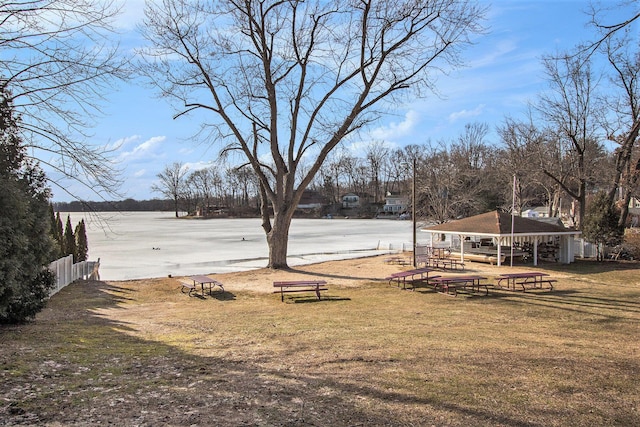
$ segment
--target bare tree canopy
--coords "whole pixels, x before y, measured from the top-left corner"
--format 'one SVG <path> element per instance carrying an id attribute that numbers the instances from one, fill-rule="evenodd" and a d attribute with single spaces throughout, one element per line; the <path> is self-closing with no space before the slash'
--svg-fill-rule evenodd
<path id="1" fill-rule="evenodd" d="M 175 214 L 176 218 L 179 217 L 179 202 L 184 190 L 185 178 L 188 171 L 188 168 L 180 162 L 174 162 L 173 164 L 165 166 L 164 170 L 156 175 L 159 180 L 159 184 L 154 184 L 151 188 L 152 191 L 157 192 L 169 199 L 173 201 Z"/>
<path id="2" fill-rule="evenodd" d="M 288 232 L 293 213 L 304 189 L 311 182 L 330 152 L 346 137 L 378 119 L 390 106 L 407 96 L 423 96 L 435 88 L 434 76 L 460 63 L 460 48 L 470 42 L 471 35 L 482 30 L 478 23 L 484 12 L 474 1 L 456 0 L 381 0 L 285 1 L 271 0 L 217 1 L 163 0 L 161 5 L 148 3 L 143 33 L 152 45 L 143 52 L 146 60 L 142 70 L 165 96 L 172 98 L 179 117 L 196 109 L 212 113 L 202 127 L 214 141 L 226 141 L 225 149 L 240 151 L 255 171 L 261 185 L 263 227 L 268 239 L 271 268 L 286 267 Z M 304 163 L 308 169 L 300 178 L 297 170 Z"/>
<path id="3" fill-rule="evenodd" d="M 640 20 L 640 3 L 636 0 L 620 0 L 616 2 L 604 2 L 606 3 L 597 2 L 591 3 L 588 13 L 590 19 L 590 23 L 596 31 L 596 36 L 595 40 L 587 44 L 580 49 L 583 53 L 588 52 L 593 53 L 599 49 L 603 43 L 607 43 L 611 39 L 618 36 L 625 31 L 630 31 L 633 24 Z M 619 20 L 611 20 L 608 14 L 612 11 L 619 11 L 628 9 L 629 13 L 627 19 Z"/>
<path id="4" fill-rule="evenodd" d="M 117 49 L 108 39 L 112 34 L 110 23 L 119 10 L 111 0 L 17 0 L 9 2 L 0 2 L 0 89 L 7 92 L 21 118 L 20 132 L 36 158 L 64 177 L 75 179 L 99 195 L 113 193 L 118 187 L 118 178 L 110 164 L 108 150 L 90 145 L 88 131 L 101 111 L 100 103 L 115 79 L 123 78 L 125 61 L 118 56 Z M 67 191 L 63 185 L 60 190 Z"/>

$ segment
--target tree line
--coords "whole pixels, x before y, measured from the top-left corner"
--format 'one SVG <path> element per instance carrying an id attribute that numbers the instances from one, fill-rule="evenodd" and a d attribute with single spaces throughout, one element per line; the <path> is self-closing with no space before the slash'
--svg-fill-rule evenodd
<path id="1" fill-rule="evenodd" d="M 497 209 L 511 210 L 513 204 L 517 213 L 536 207 L 545 207 L 549 216 L 563 216 L 569 224 L 579 226 L 579 199 L 571 196 L 579 189 L 581 172 L 571 165 L 578 164 L 566 154 L 563 164 L 556 163 L 563 155 L 558 149 L 557 134 L 514 119 L 506 119 L 496 130 L 497 140 L 491 140 L 489 125 L 482 123 L 471 123 L 465 126 L 464 132 L 453 140 L 411 145 L 395 150 L 382 141 L 368 143 L 360 156 L 346 149 L 336 150 L 323 165 L 308 189 L 318 192 L 329 205 L 339 205 L 343 195 L 347 193 L 367 195 L 374 204 L 383 204 L 388 193 L 410 195 L 413 183 L 413 162 L 415 158 L 416 210 L 420 218 L 440 223 Z M 166 166 L 158 176 L 158 183 L 152 188 L 174 202 L 175 211 L 193 212 L 198 205 L 205 204 L 233 209 L 240 206 L 256 206 L 259 202 L 258 180 L 247 167 L 237 168 L 225 165 L 221 158 L 214 167 L 190 172 L 184 164 L 177 162 Z M 616 175 L 615 165 L 618 153 L 593 139 L 586 144 L 590 147 L 582 157 L 583 171 L 587 171 L 584 199 L 601 191 L 608 193 Z M 617 221 L 624 225 L 628 222 L 628 210 L 619 209 Z M 562 167 L 563 179 L 561 183 L 548 171 Z M 619 207 L 628 202 L 619 191 L 615 198 Z M 227 171 L 220 175 L 219 170 Z"/>

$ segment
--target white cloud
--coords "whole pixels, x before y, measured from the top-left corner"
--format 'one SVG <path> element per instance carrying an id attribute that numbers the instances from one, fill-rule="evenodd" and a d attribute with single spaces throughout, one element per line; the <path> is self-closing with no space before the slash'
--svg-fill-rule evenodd
<path id="1" fill-rule="evenodd" d="M 137 171 L 132 175 L 137 178 L 144 176 L 145 174 L 146 176 L 146 169 L 142 169 Z"/>
<path id="2" fill-rule="evenodd" d="M 370 133 L 372 139 L 385 141 L 399 138 L 408 134 L 414 129 L 419 122 L 420 116 L 415 110 L 406 111 L 404 118 L 401 122 L 391 122 L 388 124 L 375 129 Z"/>
<path id="3" fill-rule="evenodd" d="M 183 167 L 188 169 L 187 170 L 191 172 L 199 170 L 205 169 L 212 166 L 213 164 L 212 162 L 208 162 L 200 161 L 198 162 L 191 162 L 185 163 Z"/>
<path id="4" fill-rule="evenodd" d="M 466 119 L 472 117 L 476 117 L 482 114 L 485 108 L 485 104 L 479 104 L 475 109 L 471 110 L 464 109 L 460 111 L 452 113 L 448 116 L 449 122 L 453 123 L 461 119 Z"/>
<path id="5" fill-rule="evenodd" d="M 122 152 L 119 157 L 120 160 L 130 160 L 150 156 L 152 155 L 155 148 L 161 143 L 166 140 L 166 136 L 156 136 L 147 140 L 136 146 L 131 150 Z"/>
<path id="6" fill-rule="evenodd" d="M 398 145 L 396 142 L 387 140 L 380 141 L 379 139 L 367 140 L 369 141 L 362 140 L 354 141 L 350 143 L 345 145 L 345 148 L 352 154 L 356 156 L 364 156 L 372 142 L 378 143 L 379 140 L 384 147 L 391 151 L 397 149 Z"/>
<path id="7" fill-rule="evenodd" d="M 116 140 L 114 143 L 108 144 L 106 148 L 109 150 L 115 150 L 120 149 L 131 143 L 136 141 L 140 139 L 142 137 L 139 135 L 132 135 Z"/>
<path id="8" fill-rule="evenodd" d="M 513 55 L 510 55 L 518 49 L 517 43 L 513 40 L 506 39 L 498 42 L 491 46 L 491 50 L 479 57 L 474 59 L 469 62 L 469 68 L 476 68 L 488 66 L 494 66 L 498 63 L 502 62 L 502 60 L 509 61 L 513 61 Z"/>

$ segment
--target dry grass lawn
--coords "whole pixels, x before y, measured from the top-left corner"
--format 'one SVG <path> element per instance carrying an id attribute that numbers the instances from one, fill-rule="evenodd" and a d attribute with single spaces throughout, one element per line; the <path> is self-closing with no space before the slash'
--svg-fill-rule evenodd
<path id="1" fill-rule="evenodd" d="M 407 292 L 378 279 L 406 267 L 385 264 L 382 257 L 317 264 L 285 272 L 256 271 L 216 276 L 225 284 L 226 292 L 203 298 L 181 294 L 176 279 L 166 278 L 119 282 L 77 282 L 58 293 L 32 324 L 0 327 L 0 425 L 183 425 L 216 426 L 640 426 L 640 264 L 579 262 L 571 266 L 549 265 L 538 267 L 558 279 L 555 291 L 512 292 L 492 289 L 490 295 L 448 297 L 425 288 Z M 289 294 L 283 304 L 272 292 L 272 280 L 322 276 L 330 285 L 322 302 L 314 299 L 312 294 Z M 467 270 L 492 278 L 508 269 L 473 263 Z"/>

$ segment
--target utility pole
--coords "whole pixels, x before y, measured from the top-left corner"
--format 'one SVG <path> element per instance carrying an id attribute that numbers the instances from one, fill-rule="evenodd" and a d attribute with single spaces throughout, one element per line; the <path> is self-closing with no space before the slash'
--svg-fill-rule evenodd
<path id="1" fill-rule="evenodd" d="M 413 160 L 412 187 L 412 223 L 413 231 L 412 229 L 413 245 L 413 267 L 416 268 L 417 266 L 416 251 L 416 236 L 417 238 L 416 231 L 416 159 L 414 156 Z"/>

